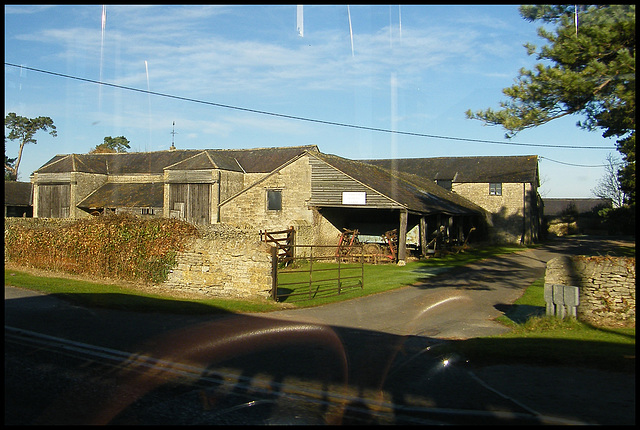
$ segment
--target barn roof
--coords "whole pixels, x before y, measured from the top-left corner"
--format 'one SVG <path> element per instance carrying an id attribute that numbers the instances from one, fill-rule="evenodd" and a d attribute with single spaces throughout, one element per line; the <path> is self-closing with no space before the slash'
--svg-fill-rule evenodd
<path id="1" fill-rule="evenodd" d="M 5 181 L 4 192 L 5 196 L 4 197 L 5 206 L 32 206 L 32 187 L 31 183 L 14 181 Z"/>
<path id="2" fill-rule="evenodd" d="M 248 173 L 267 173 L 275 170 L 291 160 L 307 152 L 319 153 L 317 145 L 309 145 L 307 146 L 284 147 L 274 148 L 265 148 L 241 150 L 208 150 L 209 155 L 218 151 L 223 151 L 228 155 L 235 158 L 242 167 L 243 170 Z"/>
<path id="3" fill-rule="evenodd" d="M 389 169 L 394 169 L 426 178 L 432 180 L 449 180 L 460 183 L 489 182 L 512 183 L 533 183 L 538 184 L 538 157 L 533 155 L 525 156 L 480 156 L 458 157 L 413 158 L 361 160 L 361 161 Z"/>
<path id="4" fill-rule="evenodd" d="M 111 207 L 163 207 L 163 182 L 155 183 L 107 183 L 103 185 L 80 202 L 77 206 L 84 209 Z"/>
<path id="5" fill-rule="evenodd" d="M 333 155 L 319 153 L 315 156 L 330 165 L 352 178 L 404 206 L 409 210 L 419 213 L 428 214 L 435 213 L 460 214 L 483 213 L 484 209 L 456 194 L 448 191 L 431 181 L 419 176 L 390 170 L 360 161 L 350 160 Z"/>
<path id="6" fill-rule="evenodd" d="M 33 173 L 56 173 L 79 172 L 102 174 L 162 174 L 165 168 L 175 170 L 219 169 L 252 173 L 264 173 L 272 171 L 293 158 L 307 151 L 319 151 L 316 145 L 290 147 L 224 150 L 173 150 L 149 152 L 119 153 L 100 153 L 57 155 Z"/>

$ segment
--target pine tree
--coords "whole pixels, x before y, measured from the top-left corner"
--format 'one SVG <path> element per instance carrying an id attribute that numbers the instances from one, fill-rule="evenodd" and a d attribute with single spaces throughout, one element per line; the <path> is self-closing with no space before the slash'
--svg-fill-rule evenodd
<path id="1" fill-rule="evenodd" d="M 515 85 L 502 90 L 508 99 L 500 104 L 501 110 L 467 111 L 467 118 L 481 120 L 488 124 L 502 126 L 507 132 L 506 136 L 510 138 L 525 129 L 539 126 L 555 119 L 569 115 L 582 115 L 585 119 L 576 125 L 592 132 L 598 129 L 603 130 L 603 137 L 616 137 L 617 149 L 622 154 L 624 164 L 618 178 L 628 203 L 635 204 L 635 5 L 536 5 L 520 7 L 520 14 L 528 21 L 540 21 L 548 25 L 538 29 L 538 35 L 550 43 L 539 49 L 530 43 L 525 45 L 529 55 L 533 55 L 542 62 L 535 65 L 534 70 L 521 69 Z M 549 31 L 549 25 L 556 27 Z"/>

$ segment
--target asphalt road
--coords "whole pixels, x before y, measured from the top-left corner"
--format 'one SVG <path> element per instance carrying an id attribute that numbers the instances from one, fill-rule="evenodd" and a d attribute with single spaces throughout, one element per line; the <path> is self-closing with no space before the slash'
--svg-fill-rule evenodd
<path id="1" fill-rule="evenodd" d="M 616 246 L 600 240 L 574 239 L 555 242 L 537 249 L 482 262 L 426 280 L 424 284 L 321 307 L 260 314 L 228 315 L 216 317 L 146 314 L 80 308 L 53 296 L 5 287 L 5 424 L 81 424 L 90 423 L 195 424 L 356 423 L 405 424 L 454 423 L 475 424 L 546 423 L 635 424 L 635 378 L 625 374 L 578 369 L 495 366 L 471 370 L 459 357 L 442 357 L 435 352 L 439 342 L 501 333 L 506 329 L 494 322 L 531 282 L 543 275 L 546 261 L 560 254 L 583 253 L 587 248 Z"/>

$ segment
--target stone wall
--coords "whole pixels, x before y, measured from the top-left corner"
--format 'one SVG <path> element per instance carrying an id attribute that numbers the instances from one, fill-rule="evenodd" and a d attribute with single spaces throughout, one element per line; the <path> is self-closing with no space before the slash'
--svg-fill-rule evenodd
<path id="1" fill-rule="evenodd" d="M 192 240 L 185 251 L 177 254 L 177 264 L 169 274 L 168 279 L 160 286 L 173 291 L 197 294 L 203 296 L 229 298 L 269 298 L 272 285 L 272 260 L 269 246 L 260 240 L 257 232 L 241 230 L 222 225 L 197 228 L 205 230 L 204 237 Z"/>
<path id="2" fill-rule="evenodd" d="M 579 287 L 579 304 L 577 308 L 577 318 L 582 321 L 599 326 L 635 326 L 635 258 L 625 257 L 599 257 L 574 256 L 555 258 L 549 261 L 546 267 L 545 284 L 551 284 L 573 286 Z"/>

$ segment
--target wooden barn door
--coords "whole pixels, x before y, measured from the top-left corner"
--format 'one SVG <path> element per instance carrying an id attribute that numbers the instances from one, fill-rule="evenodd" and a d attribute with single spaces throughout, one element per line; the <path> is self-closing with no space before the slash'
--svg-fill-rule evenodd
<path id="1" fill-rule="evenodd" d="M 49 184 L 47 185 L 39 185 L 38 190 L 38 210 L 37 216 L 43 218 L 68 218 L 70 215 L 70 184 Z"/>
<path id="2" fill-rule="evenodd" d="M 189 184 L 189 200 L 188 204 L 189 208 L 187 212 L 188 214 L 188 221 L 197 224 L 205 225 L 210 223 L 210 184 Z"/>
<path id="3" fill-rule="evenodd" d="M 170 184 L 170 196 L 169 200 L 171 217 L 182 219 L 197 224 L 210 224 L 210 184 Z"/>

